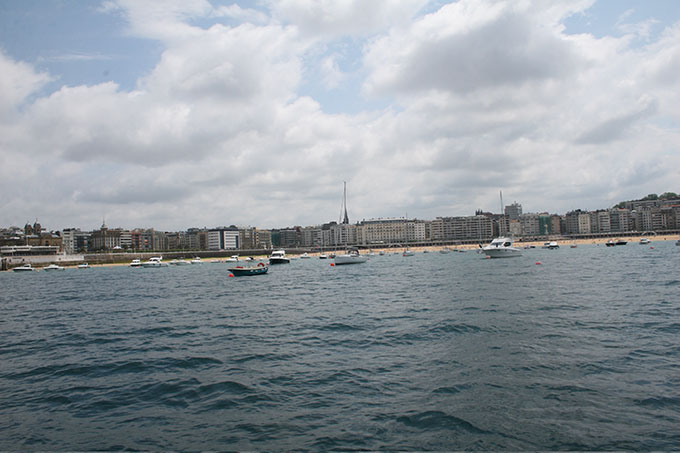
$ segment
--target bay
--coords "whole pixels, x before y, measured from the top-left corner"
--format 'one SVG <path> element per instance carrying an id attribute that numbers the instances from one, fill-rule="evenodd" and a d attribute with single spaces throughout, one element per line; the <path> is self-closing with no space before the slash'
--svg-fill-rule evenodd
<path id="1" fill-rule="evenodd" d="M 229 278 L 226 263 L 152 269 L 113 267 L 48 272 L 0 274 L 0 450 L 293 450 L 667 450 L 680 448 L 680 274 L 680 248 L 669 242 L 615 247 L 590 245 L 554 250 L 533 249 L 514 259 L 488 260 L 471 250 L 465 253 L 374 256 L 365 264 L 333 267 L 326 260 L 295 260 L 289 265 L 274 266 L 263 276 Z"/>

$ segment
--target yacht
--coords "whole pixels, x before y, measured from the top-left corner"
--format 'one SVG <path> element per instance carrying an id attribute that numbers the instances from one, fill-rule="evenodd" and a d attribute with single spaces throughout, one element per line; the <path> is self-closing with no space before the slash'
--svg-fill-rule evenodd
<path id="1" fill-rule="evenodd" d="M 302 259 L 307 259 L 311 258 L 307 252 L 303 253 L 300 257 Z"/>
<path id="2" fill-rule="evenodd" d="M 547 249 L 555 249 L 559 248 L 559 247 L 558 243 L 554 241 L 549 241 L 551 242 L 545 242 L 542 248 Z"/>
<path id="3" fill-rule="evenodd" d="M 516 257 L 521 256 L 521 250 L 513 246 L 514 240 L 507 237 L 500 237 L 493 239 L 491 243 L 481 249 L 489 258 L 497 258 Z"/>
<path id="4" fill-rule="evenodd" d="M 286 257 L 286 255 L 285 250 L 278 250 L 272 252 L 269 258 L 269 261 L 271 265 L 278 264 L 285 264 L 290 263 L 290 259 Z"/>
<path id="5" fill-rule="evenodd" d="M 410 256 L 414 256 L 415 254 L 416 253 L 407 248 L 403 251 L 402 256 L 406 257 Z"/>
<path id="6" fill-rule="evenodd" d="M 130 262 L 129 267 L 141 267 L 142 265 L 141 260 L 139 259 L 133 259 L 131 263 Z"/>
<path id="7" fill-rule="evenodd" d="M 43 270 L 47 271 L 58 270 L 64 270 L 66 269 L 62 266 L 61 266 L 54 264 L 50 264 L 50 265 L 43 268 Z"/>
<path id="8" fill-rule="evenodd" d="M 353 248 L 348 250 L 343 254 L 336 254 L 334 261 L 335 265 L 354 264 L 363 263 L 369 260 L 367 256 L 360 255 L 358 249 Z"/>
<path id="9" fill-rule="evenodd" d="M 188 261 L 184 259 L 174 259 L 170 261 L 169 264 L 177 266 L 188 265 L 192 264 Z"/>
<path id="10" fill-rule="evenodd" d="M 192 264 L 202 264 L 203 262 L 200 257 L 196 257 L 190 260 L 191 265 Z"/>
<path id="11" fill-rule="evenodd" d="M 30 263 L 29 263 L 24 264 L 24 265 L 16 267 L 12 269 L 15 272 L 21 272 L 32 271 L 36 271 L 36 269 L 32 267 Z"/>
<path id="12" fill-rule="evenodd" d="M 328 255 L 327 255 L 323 253 L 322 253 L 319 255 L 319 259 L 328 259 Z"/>
<path id="13" fill-rule="evenodd" d="M 639 242 L 640 245 L 646 245 L 651 243 L 650 239 L 645 237 L 642 237 Z"/>
<path id="14" fill-rule="evenodd" d="M 224 261 L 228 262 L 238 262 L 239 260 L 239 255 L 233 255 L 231 256 Z"/>
<path id="15" fill-rule="evenodd" d="M 163 263 L 162 260 L 162 256 L 158 257 L 153 257 L 149 258 L 149 260 L 143 263 L 142 262 L 142 267 L 147 268 L 163 267 L 167 267 L 169 263 Z"/>
<path id="16" fill-rule="evenodd" d="M 80 263 L 82 264 L 78 264 L 77 267 L 79 269 L 87 269 L 92 267 L 87 263 Z"/>

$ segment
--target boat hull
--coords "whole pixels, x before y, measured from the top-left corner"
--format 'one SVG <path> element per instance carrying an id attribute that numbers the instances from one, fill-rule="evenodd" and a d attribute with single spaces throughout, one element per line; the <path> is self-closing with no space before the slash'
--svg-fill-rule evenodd
<path id="1" fill-rule="evenodd" d="M 269 261 L 271 265 L 280 264 L 286 264 L 290 263 L 290 259 L 286 258 L 270 258 Z"/>
<path id="2" fill-rule="evenodd" d="M 488 257 L 493 258 L 505 258 L 520 257 L 522 252 L 518 249 L 504 248 L 495 248 L 493 249 L 483 249 L 483 251 Z"/>
<path id="3" fill-rule="evenodd" d="M 268 266 L 256 266 L 254 267 L 237 267 L 227 269 L 235 276 L 249 276 L 266 274 L 268 271 Z"/>
<path id="4" fill-rule="evenodd" d="M 335 265 L 358 264 L 366 262 L 369 258 L 364 256 L 358 255 L 336 255 L 334 259 Z"/>

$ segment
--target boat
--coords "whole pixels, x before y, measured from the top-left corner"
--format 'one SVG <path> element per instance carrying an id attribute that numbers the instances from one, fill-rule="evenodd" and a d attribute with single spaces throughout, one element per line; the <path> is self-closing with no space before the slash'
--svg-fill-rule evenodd
<path id="1" fill-rule="evenodd" d="M 642 237 L 639 242 L 640 245 L 646 245 L 651 243 L 650 239 L 645 237 Z"/>
<path id="2" fill-rule="evenodd" d="M 507 237 L 499 237 L 494 239 L 493 239 L 491 243 L 481 248 L 482 252 L 491 258 L 496 258 L 517 257 L 521 256 L 521 250 L 513 246 L 514 240 Z"/>
<path id="3" fill-rule="evenodd" d="M 142 267 L 146 268 L 167 267 L 169 263 L 166 263 L 162 262 L 162 256 L 158 257 L 152 257 L 147 261 L 142 263 Z"/>
<path id="4" fill-rule="evenodd" d="M 235 276 L 248 276 L 266 274 L 268 271 L 268 266 L 261 262 L 254 266 L 253 265 L 245 266 L 236 266 L 227 269 Z"/>
<path id="5" fill-rule="evenodd" d="M 29 263 L 24 264 L 24 265 L 16 267 L 12 269 L 15 272 L 22 272 L 31 271 L 35 271 L 38 269 L 33 268 L 30 263 Z"/>
<path id="6" fill-rule="evenodd" d="M 191 264 L 190 261 L 183 259 L 174 259 L 169 262 L 170 265 L 180 266 L 185 265 L 189 265 Z"/>
<path id="7" fill-rule="evenodd" d="M 200 257 L 194 257 L 194 258 L 190 260 L 190 264 L 202 264 L 203 262 Z"/>
<path id="8" fill-rule="evenodd" d="M 367 261 L 369 257 L 364 256 L 359 253 L 358 249 L 354 248 L 350 248 L 343 254 L 336 254 L 334 260 L 335 265 L 356 264 L 363 263 Z"/>
<path id="9" fill-rule="evenodd" d="M 677 240 L 675 243 L 676 246 L 680 246 L 680 240 Z"/>
<path id="10" fill-rule="evenodd" d="M 451 250 L 447 247 L 445 247 L 439 250 L 440 255 L 441 254 L 449 254 Z"/>
<path id="11" fill-rule="evenodd" d="M 608 247 L 626 245 L 627 243 L 627 241 L 623 240 L 616 240 L 612 239 L 608 241 L 607 241 L 605 245 Z"/>
<path id="12" fill-rule="evenodd" d="M 43 270 L 47 271 L 58 270 L 64 270 L 66 269 L 62 266 L 61 266 L 54 264 L 50 264 L 50 265 L 43 268 Z"/>
<path id="13" fill-rule="evenodd" d="M 278 250 L 272 252 L 269 258 L 269 262 L 271 265 L 278 264 L 286 264 L 290 263 L 290 259 L 286 257 L 286 255 L 285 250 Z"/>
<path id="14" fill-rule="evenodd" d="M 549 241 L 551 242 L 545 242 L 542 248 L 547 249 L 555 249 L 559 248 L 559 247 L 558 243 L 554 241 Z"/>
<path id="15" fill-rule="evenodd" d="M 301 259 L 307 259 L 311 258 L 307 252 L 306 252 L 301 255 L 300 256 Z"/>
<path id="16" fill-rule="evenodd" d="M 140 259 L 133 259 L 131 263 L 130 262 L 129 267 L 141 267 L 142 265 Z"/>
<path id="17" fill-rule="evenodd" d="M 328 255 L 327 255 L 323 253 L 319 255 L 319 259 L 328 259 Z"/>
<path id="18" fill-rule="evenodd" d="M 228 262 L 238 262 L 239 260 L 239 255 L 233 255 L 231 256 L 224 261 Z"/>
<path id="19" fill-rule="evenodd" d="M 80 263 L 82 264 L 78 264 L 77 267 L 79 269 L 87 269 L 92 267 L 87 263 Z"/>
<path id="20" fill-rule="evenodd" d="M 409 256 L 414 256 L 415 254 L 416 253 L 409 249 L 405 249 L 402 254 L 402 256 L 406 257 Z"/>

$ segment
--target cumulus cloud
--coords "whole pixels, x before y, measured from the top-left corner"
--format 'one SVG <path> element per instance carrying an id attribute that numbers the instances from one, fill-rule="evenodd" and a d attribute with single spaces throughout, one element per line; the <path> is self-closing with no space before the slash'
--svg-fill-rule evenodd
<path id="1" fill-rule="evenodd" d="M 680 26 L 671 27 L 642 46 L 631 46 L 631 36 L 568 35 L 563 24 L 566 17 L 586 11 L 594 1 L 459 1 L 434 8 L 418 0 L 376 2 L 289 0 L 267 3 L 268 11 L 214 5 L 207 1 L 147 2 L 123 0 L 103 3 L 102 13 L 123 17 L 128 34 L 158 41 L 164 48 L 152 70 L 140 76 L 134 90 L 126 90 L 114 81 L 92 85 L 64 86 L 46 94 L 39 92 L 54 76 L 0 52 L 0 174 L 3 196 L 0 225 L 50 216 L 55 227 L 97 227 L 104 213 L 110 226 L 143 226 L 172 229 L 233 223 L 266 227 L 313 224 L 337 219 L 343 180 L 349 181 L 350 217 L 354 220 L 371 217 L 469 215 L 476 209 L 498 210 L 498 190 L 522 203 L 527 211 L 606 207 L 628 197 L 673 189 L 677 179 L 680 106 Z M 350 84 L 339 63 L 354 53 L 360 55 L 351 77 L 361 81 L 355 96 L 382 99 L 381 108 L 369 107 L 356 113 L 328 114 L 322 99 L 300 94 L 304 78 L 319 63 L 327 90 Z M 354 48 L 339 55 L 337 42 Z M 28 195 L 21 187 L 28 183 L 36 189 Z M 243 22 L 238 24 L 219 23 L 221 18 Z"/>

